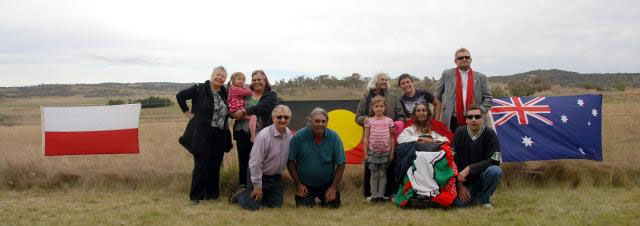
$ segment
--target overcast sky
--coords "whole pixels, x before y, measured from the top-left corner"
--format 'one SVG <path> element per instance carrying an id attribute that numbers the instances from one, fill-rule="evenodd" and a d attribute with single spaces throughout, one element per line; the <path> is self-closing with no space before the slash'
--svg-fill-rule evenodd
<path id="1" fill-rule="evenodd" d="M 172 82 L 200 82 L 208 79 L 213 66 L 223 65 L 231 72 L 240 71 L 247 74 L 256 69 L 265 69 L 271 81 L 302 75 L 312 76 L 326 74 L 343 77 L 355 72 L 368 76 L 381 71 L 396 77 L 402 73 L 439 78 L 443 69 L 453 67 L 453 52 L 461 46 L 470 49 L 473 59 L 472 68 L 488 75 L 505 75 L 539 69 L 560 69 L 586 73 L 623 72 L 640 72 L 640 64 L 635 55 L 640 51 L 640 1 L 531 1 L 348 1 L 169 1 L 63 1 L 0 0 L 0 86 L 16 86 L 55 83 L 145 82 L 167 81 Z"/>

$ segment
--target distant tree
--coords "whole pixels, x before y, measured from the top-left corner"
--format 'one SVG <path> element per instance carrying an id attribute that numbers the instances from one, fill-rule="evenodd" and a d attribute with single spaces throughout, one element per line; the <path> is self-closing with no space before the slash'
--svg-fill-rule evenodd
<path id="1" fill-rule="evenodd" d="M 619 91 L 625 91 L 626 89 L 626 85 L 623 83 L 618 83 L 614 85 L 614 88 Z"/>
<path id="2" fill-rule="evenodd" d="M 360 88 L 364 86 L 365 82 L 362 78 L 362 76 L 358 73 L 354 73 L 350 76 L 342 79 L 346 82 L 345 87 L 347 87 Z"/>
<path id="3" fill-rule="evenodd" d="M 532 78 L 527 78 L 520 80 L 514 80 L 508 83 L 508 88 L 510 96 L 530 96 L 537 92 L 538 92 L 550 89 L 550 85 L 541 77 L 534 77 Z"/>
<path id="4" fill-rule="evenodd" d="M 125 104 L 125 101 L 124 100 L 116 99 L 109 99 L 107 103 L 107 105 L 120 105 Z"/>
<path id="5" fill-rule="evenodd" d="M 600 85 L 596 85 L 589 82 L 583 82 L 581 86 L 585 89 L 593 89 L 597 91 L 604 91 L 604 88 Z"/>
<path id="6" fill-rule="evenodd" d="M 169 98 L 165 98 L 153 96 L 143 99 L 137 99 L 132 102 L 133 103 L 140 103 L 142 106 L 142 108 L 146 108 L 165 107 L 171 106 L 174 104 Z"/>
<path id="7" fill-rule="evenodd" d="M 526 83 L 527 82 L 521 82 L 513 81 L 508 84 L 509 95 L 514 96 L 529 96 L 533 95 L 536 91 L 531 85 Z"/>
<path id="8" fill-rule="evenodd" d="M 498 85 L 491 85 L 491 89 L 492 95 L 494 98 L 500 98 L 507 97 L 509 96 L 507 92 L 502 86 Z"/>
<path id="9" fill-rule="evenodd" d="M 540 76 L 533 78 L 528 81 L 534 89 L 538 92 L 551 89 L 550 88 L 550 85 Z"/>

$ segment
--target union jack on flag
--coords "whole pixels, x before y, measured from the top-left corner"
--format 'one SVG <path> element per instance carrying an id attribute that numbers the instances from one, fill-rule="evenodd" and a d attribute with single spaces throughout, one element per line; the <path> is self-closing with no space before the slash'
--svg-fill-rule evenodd
<path id="1" fill-rule="evenodd" d="M 517 116 L 519 124 L 522 125 L 528 124 L 528 116 L 535 118 L 549 125 L 553 125 L 552 121 L 540 115 L 540 113 L 551 113 L 551 108 L 547 105 L 535 105 L 543 100 L 547 97 L 537 97 L 523 104 L 520 97 L 510 97 L 511 102 L 504 101 L 499 99 L 492 100 L 499 105 L 497 105 L 492 107 L 491 112 L 494 114 L 503 113 L 507 113 L 495 122 L 496 125 L 501 125 L 513 117 Z"/>
<path id="2" fill-rule="evenodd" d="M 494 99 L 490 114 L 494 121 L 494 127 L 498 135 L 503 162 L 518 161 L 564 159 L 588 159 L 602 161 L 602 138 L 601 134 L 602 110 L 602 95 L 579 95 L 577 96 L 533 97 L 515 97 Z"/>

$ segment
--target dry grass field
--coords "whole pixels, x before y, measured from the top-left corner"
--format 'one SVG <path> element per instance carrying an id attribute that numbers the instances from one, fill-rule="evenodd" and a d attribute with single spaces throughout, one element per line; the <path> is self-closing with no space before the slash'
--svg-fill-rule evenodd
<path id="1" fill-rule="evenodd" d="M 0 98 L 0 225 L 126 225 L 131 224 L 156 225 L 216 225 L 221 224 L 244 225 L 250 224 L 301 225 L 388 225 L 392 224 L 415 225 L 433 224 L 474 225 L 586 225 L 640 225 L 640 155 L 636 153 L 640 148 L 636 127 L 640 129 L 640 91 L 632 91 L 605 93 L 603 111 L 603 162 L 572 160 L 503 164 L 504 177 L 495 197 L 496 208 L 489 210 L 478 208 L 457 209 L 401 210 L 391 204 L 371 205 L 361 196 L 362 170 L 361 165 L 350 165 L 342 182 L 343 206 L 339 210 L 295 209 L 290 185 L 285 192 L 285 206 L 281 209 L 271 209 L 250 213 L 223 201 L 207 202 L 197 206 L 189 206 L 188 193 L 193 159 L 176 141 L 187 122 L 176 106 L 142 110 L 140 128 L 140 155 L 114 155 L 42 157 L 40 142 L 39 105 L 60 106 L 106 103 L 104 98 L 63 97 L 19 99 Z M 233 150 L 225 156 L 221 184 L 224 198 L 237 184 L 237 153 Z M 576 90 L 569 93 L 585 92 Z"/>

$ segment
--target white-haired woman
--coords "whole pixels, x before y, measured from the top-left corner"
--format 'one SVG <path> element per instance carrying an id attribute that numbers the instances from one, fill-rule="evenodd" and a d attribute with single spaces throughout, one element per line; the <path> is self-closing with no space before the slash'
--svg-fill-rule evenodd
<path id="1" fill-rule="evenodd" d="M 184 134 L 178 141 L 193 154 L 194 160 L 194 165 L 190 195 L 191 204 L 197 204 L 202 200 L 216 200 L 219 196 L 219 179 L 220 169 L 224 154 L 232 148 L 231 137 L 228 125 L 228 107 L 226 101 L 228 97 L 228 93 L 226 89 L 223 85 L 227 77 L 227 72 L 224 67 L 220 66 L 214 69 L 210 79 L 200 84 L 196 84 L 191 87 L 181 91 L 176 95 L 177 101 L 182 111 L 190 120 Z M 190 110 L 185 100 L 192 100 L 192 106 Z"/>
<path id="2" fill-rule="evenodd" d="M 363 126 L 364 121 L 370 111 L 370 103 L 372 98 L 379 95 L 385 97 L 386 109 L 385 116 L 397 121 L 402 122 L 406 121 L 406 117 L 404 113 L 404 109 L 401 104 L 399 98 L 388 90 L 389 84 L 388 86 L 389 76 L 385 73 L 378 73 L 370 80 L 367 86 L 366 92 L 358 104 L 356 115 L 356 123 Z M 395 191 L 396 183 L 394 182 L 393 163 L 389 167 L 387 173 L 387 179 L 390 183 L 386 184 L 384 199 L 392 196 Z M 367 162 L 363 165 L 365 166 L 364 193 L 365 197 L 370 197 L 370 179 L 371 175 Z M 397 128 L 395 129 L 400 131 L 404 128 Z M 404 125 L 401 123 L 396 123 L 396 125 Z"/>

